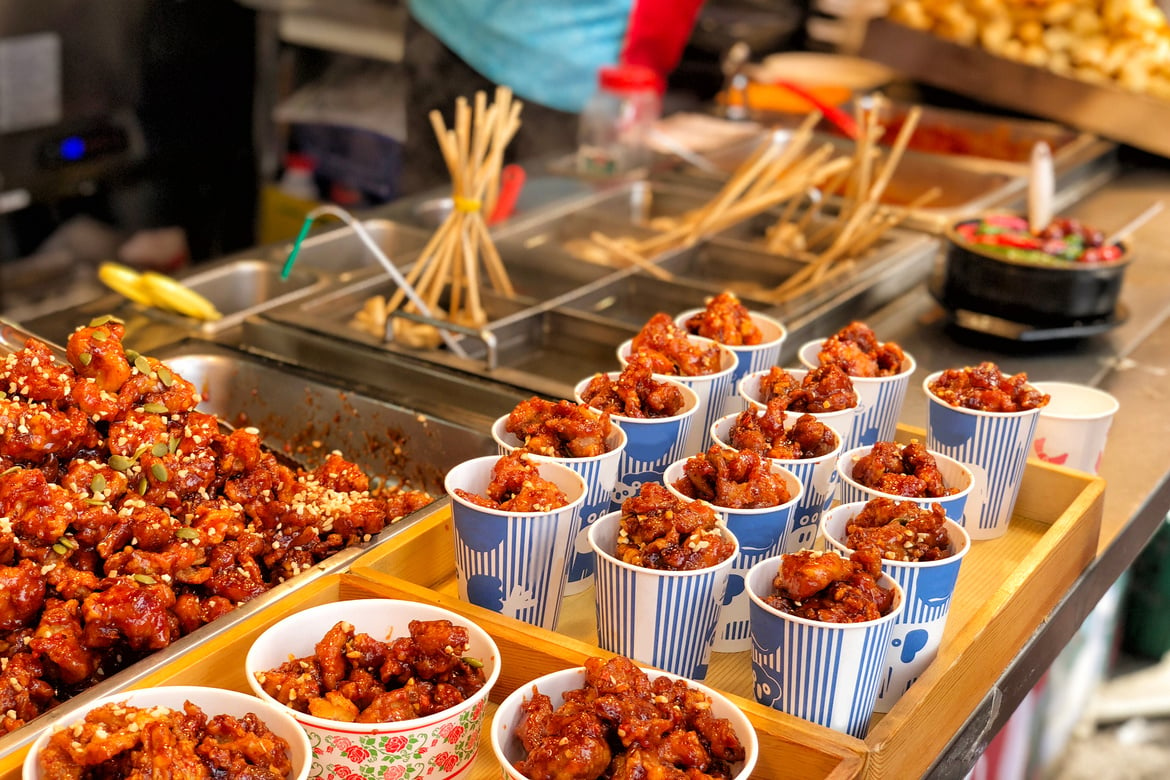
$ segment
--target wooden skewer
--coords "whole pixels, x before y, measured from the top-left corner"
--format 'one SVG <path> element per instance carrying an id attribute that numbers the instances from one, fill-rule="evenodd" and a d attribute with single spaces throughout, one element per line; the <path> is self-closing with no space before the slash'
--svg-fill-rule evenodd
<path id="1" fill-rule="evenodd" d="M 627 246 L 597 231 L 592 231 L 590 238 L 601 247 L 636 266 L 659 279 L 669 281 L 675 277 L 670 272 L 660 267 Z"/>

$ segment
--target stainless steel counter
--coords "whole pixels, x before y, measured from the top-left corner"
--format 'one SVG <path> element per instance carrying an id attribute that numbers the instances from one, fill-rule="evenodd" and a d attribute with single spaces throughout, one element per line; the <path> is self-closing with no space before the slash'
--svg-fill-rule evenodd
<path id="1" fill-rule="evenodd" d="M 938 757 L 927 777 L 940 779 L 962 777 L 1056 657 L 1104 593 L 1131 564 L 1170 510 L 1170 416 L 1165 413 L 1170 383 L 1170 219 L 1149 223 L 1134 235 L 1139 254 L 1128 272 L 1121 298 L 1129 319 L 1110 332 L 1073 344 L 1052 345 L 981 341 L 952 331 L 925 286 L 919 286 L 865 318 L 882 339 L 895 340 L 914 355 L 919 364 L 901 418 L 903 423 L 925 427 L 927 403 L 921 389 L 921 379 L 934 370 L 992 359 L 1006 371 L 1025 370 L 1034 380 L 1063 380 L 1099 385 L 1120 400 L 1100 472 L 1106 480 L 1105 512 L 1097 557 L 1008 668 L 943 754 Z M 1126 168 L 1112 183 L 1070 208 L 1068 213 L 1105 229 L 1117 228 L 1156 199 L 1170 200 L 1170 170 Z"/>

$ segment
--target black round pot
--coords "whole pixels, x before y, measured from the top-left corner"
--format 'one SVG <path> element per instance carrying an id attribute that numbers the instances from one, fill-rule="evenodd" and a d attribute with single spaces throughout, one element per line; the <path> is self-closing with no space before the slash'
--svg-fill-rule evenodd
<path id="1" fill-rule="evenodd" d="M 936 295 L 944 306 L 953 310 L 965 310 L 994 316 L 1014 322 L 1040 327 L 1059 327 L 1110 316 L 1116 308 L 1125 270 L 1131 259 L 1130 249 L 1123 244 L 1121 258 L 1107 263 L 1068 263 L 1047 265 L 1009 259 L 976 245 L 965 243 L 956 231 L 958 225 L 979 220 L 970 219 L 956 223 L 945 230 L 946 248 L 941 282 L 936 289 Z"/>

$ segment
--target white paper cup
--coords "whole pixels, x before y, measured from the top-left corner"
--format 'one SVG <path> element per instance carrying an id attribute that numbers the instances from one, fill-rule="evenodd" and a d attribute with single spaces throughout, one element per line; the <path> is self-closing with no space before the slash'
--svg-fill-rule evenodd
<path id="1" fill-rule="evenodd" d="M 760 344 L 752 345 L 723 345 L 728 349 L 735 353 L 738 360 L 721 413 L 725 415 L 740 411 L 746 407 L 738 392 L 738 384 L 748 373 L 765 370 L 778 363 L 781 350 L 788 333 L 780 321 L 758 312 L 750 312 L 749 316 L 761 333 L 762 339 Z M 705 309 L 696 308 L 682 312 L 676 318 L 676 323 L 684 328 L 687 320 Z"/>
<path id="2" fill-rule="evenodd" d="M 867 501 L 878 496 L 901 501 L 912 501 L 922 506 L 937 504 L 942 506 L 946 516 L 963 526 L 967 500 L 974 486 L 974 476 L 971 470 L 962 463 L 939 452 L 927 451 L 935 460 L 946 486 L 959 489 L 956 493 L 947 496 L 914 498 L 883 492 L 861 484 L 853 478 L 853 466 L 858 460 L 871 452 L 873 445 L 866 445 L 842 453 L 836 466 L 840 482 L 837 488 L 837 498 L 843 504 Z"/>
<path id="3" fill-rule="evenodd" d="M 592 582 L 595 561 L 586 539 L 587 526 L 610 511 L 620 463 L 628 437 L 615 420 L 607 441 L 608 451 L 597 456 L 576 458 L 533 455 L 534 458 L 559 463 L 570 468 L 582 477 L 586 485 L 586 496 L 577 513 L 577 529 L 570 554 L 565 595 L 571 595 L 586 590 Z M 518 438 L 506 430 L 508 414 L 497 419 L 492 426 L 492 435 L 502 456 L 519 448 L 522 444 Z"/>
<path id="4" fill-rule="evenodd" d="M 252 712 L 275 734 L 289 743 L 288 755 L 292 766 L 292 780 L 307 780 L 313 767 L 310 741 L 298 722 L 290 714 L 288 709 L 270 699 L 266 701 L 245 693 L 212 687 L 194 686 L 161 686 L 152 688 L 125 691 L 100 697 L 84 707 L 65 714 L 44 728 L 28 750 L 22 768 L 22 780 L 40 780 L 44 776 L 39 761 L 39 756 L 54 733 L 82 722 L 90 711 L 111 703 L 121 703 L 140 708 L 161 706 L 181 711 L 186 701 L 191 701 L 210 718 L 224 713 L 239 719 Z"/>
<path id="5" fill-rule="evenodd" d="M 803 487 L 798 477 L 778 460 L 764 459 L 771 462 L 770 470 L 783 480 L 790 494 L 790 500 L 775 506 L 751 509 L 728 508 L 709 501 L 738 542 L 738 551 L 729 574 L 712 646 L 713 650 L 719 652 L 738 652 L 750 649 L 749 608 L 744 579 L 748 570 L 758 561 L 780 554 L 789 529 L 792 525 L 794 512 L 803 495 Z M 663 481 L 667 489 L 684 501 L 694 500 L 675 489 L 673 482 L 683 478 L 686 459 L 680 459 L 666 469 Z"/>
<path id="6" fill-rule="evenodd" d="M 721 370 L 711 374 L 691 376 L 656 374 L 651 375 L 658 380 L 671 379 L 692 389 L 698 397 L 698 410 L 684 446 L 684 452 L 698 452 L 706 449 L 708 432 L 711 424 L 722 412 L 724 400 L 734 386 L 732 381 L 738 364 L 737 354 L 722 345 L 718 345 L 721 357 Z M 632 339 L 622 342 L 617 351 L 618 359 L 623 367 L 627 365 L 632 346 Z M 695 336 L 687 336 L 691 341 L 705 345 L 717 344 L 711 340 Z"/>
<path id="7" fill-rule="evenodd" d="M 836 435 L 837 445 L 833 450 L 819 457 L 796 459 L 771 459 L 793 474 L 801 484 L 802 492 L 791 516 L 788 527 L 784 530 L 780 548 L 774 554 L 797 552 L 801 549 L 812 547 L 817 535 L 820 516 L 833 502 L 838 479 L 836 466 L 840 455 L 842 438 L 836 429 L 829 425 Z M 729 433 L 739 415 L 729 415 L 719 419 L 712 427 L 711 435 L 714 442 L 729 449 L 735 449 L 730 442 Z M 785 427 L 790 428 L 801 415 L 793 413 L 785 416 Z"/>
<path id="8" fill-rule="evenodd" d="M 487 632 L 461 615 L 427 603 L 393 599 L 373 598 L 328 603 L 296 612 L 265 629 L 250 647 L 244 662 L 248 682 L 256 696 L 290 714 L 308 735 L 313 748 L 313 777 L 453 777 L 471 768 L 475 759 L 490 691 L 499 677 L 501 667 L 498 647 Z M 410 620 L 447 620 L 468 630 L 469 638 L 468 656 L 484 663 L 485 685 L 462 702 L 432 715 L 398 722 L 352 723 L 318 717 L 288 708 L 267 694 L 256 678 L 256 673 L 279 667 L 292 657 L 312 656 L 316 644 L 341 619 L 351 624 L 357 633 L 365 633 L 381 641 L 408 635 Z"/>
<path id="9" fill-rule="evenodd" d="M 882 588 L 895 590 L 894 603 L 889 613 L 876 620 L 854 623 L 827 623 L 807 619 L 786 613 L 767 605 L 764 600 L 773 592 L 773 581 L 779 569 L 781 555 L 758 563 L 748 573 L 747 584 L 751 607 L 752 659 L 755 699 L 762 704 L 858 738 L 864 738 L 872 714 L 893 626 L 904 608 L 904 597 L 900 586 L 886 573 L 878 581 Z"/>
<path id="10" fill-rule="evenodd" d="M 894 439 L 898 422 L 912 374 L 916 369 L 916 361 L 910 353 L 903 353 L 908 366 L 901 372 L 894 375 L 878 377 L 851 377 L 859 401 L 851 430 L 846 439 L 844 447 L 848 450 L 856 447 Z M 799 358 L 804 365 L 811 369 L 819 365 L 818 355 L 825 339 L 819 339 L 807 342 L 800 347 Z"/>
<path id="11" fill-rule="evenodd" d="M 766 411 L 767 403 L 763 401 L 760 386 L 761 380 L 770 373 L 770 369 L 750 373 L 741 380 L 738 389 L 738 393 L 748 406 L 759 411 Z M 820 421 L 831 426 L 841 435 L 843 447 L 853 428 L 853 423 L 858 407 L 852 407 L 828 412 L 810 412 Z M 808 369 L 784 369 L 798 382 L 802 381 L 808 373 Z M 805 412 L 786 412 L 786 415 L 799 415 Z"/>
<path id="12" fill-rule="evenodd" d="M 506 780 L 528 780 L 512 766 L 525 757 L 525 751 L 516 733 L 522 718 L 522 707 L 535 691 L 549 697 L 554 710 L 563 705 L 563 693 L 584 688 L 587 673 L 583 666 L 550 673 L 518 687 L 501 702 L 493 717 L 490 732 L 492 748 Z M 747 780 L 751 777 L 759 755 L 758 737 L 748 717 L 722 694 L 700 683 L 687 679 L 688 686 L 705 694 L 710 699 L 712 716 L 729 720 L 732 729 L 745 749 L 745 758 L 742 763 L 732 766 L 732 780 Z M 652 682 L 663 676 L 677 681 L 679 676 L 654 669 L 644 669 Z"/>
<path id="13" fill-rule="evenodd" d="M 611 503 L 608 511 L 619 511 L 624 500 L 639 493 L 642 483 L 660 481 L 665 467 L 685 454 L 685 447 L 699 410 L 699 398 L 692 389 L 674 380 L 657 377 L 657 381 L 667 382 L 676 385 L 684 396 L 684 406 L 678 415 L 661 418 L 635 418 L 611 413 L 611 419 L 620 426 L 626 435 L 627 441 L 620 457 Z M 574 391 L 574 399 L 583 403 L 582 393 L 593 377 L 578 381 Z M 607 376 L 615 381 L 621 372 L 608 372 Z"/>
<path id="14" fill-rule="evenodd" d="M 1094 474 L 1098 473 L 1113 418 L 1120 406 L 1115 397 L 1100 389 L 1081 384 L 1053 381 L 1029 382 L 1036 389 L 1051 396 L 1050 403 L 1041 409 L 1033 441 L 1033 454 L 1041 460 Z"/>
<path id="15" fill-rule="evenodd" d="M 712 644 L 729 574 L 738 550 L 717 565 L 691 571 L 661 571 L 628 564 L 615 557 L 621 511 L 604 516 L 589 527 L 588 538 L 596 556 L 595 592 L 599 647 L 693 680 L 701 680 L 706 677 Z M 734 541 L 734 535 L 724 528 L 723 532 Z"/>
<path id="16" fill-rule="evenodd" d="M 516 619 L 551 630 L 556 628 L 568 571 L 568 559 L 576 532 L 577 514 L 586 497 L 586 485 L 581 476 L 567 466 L 545 461 L 536 461 L 541 476 L 557 484 L 570 501 L 566 506 L 550 512 L 507 512 L 476 505 L 454 494 L 457 487 L 477 495 L 484 495 L 498 456 L 482 456 L 456 465 L 445 475 L 444 486 L 451 499 L 459 598 Z"/>
<path id="17" fill-rule="evenodd" d="M 973 540 L 997 538 L 1007 532 L 1018 494 L 1041 408 L 1012 412 L 988 412 L 955 407 L 941 400 L 930 390 L 930 386 L 943 372 L 939 371 L 926 376 L 922 386 L 927 398 L 927 448 L 959 461 L 969 468 L 974 478 L 964 517 L 964 527 Z"/>
<path id="18" fill-rule="evenodd" d="M 970 538 L 964 529 L 952 519 L 948 518 L 946 528 L 950 538 L 952 555 L 941 560 L 921 562 L 882 560 L 882 569 L 894 579 L 903 590 L 906 605 L 894 623 L 884 669 L 881 673 L 875 711 L 888 712 L 904 693 L 921 675 L 938 654 L 962 560 L 970 549 Z M 837 505 L 822 517 L 821 533 L 831 548 L 846 558 L 854 551 L 844 543 L 848 521 L 861 511 L 867 501 Z"/>

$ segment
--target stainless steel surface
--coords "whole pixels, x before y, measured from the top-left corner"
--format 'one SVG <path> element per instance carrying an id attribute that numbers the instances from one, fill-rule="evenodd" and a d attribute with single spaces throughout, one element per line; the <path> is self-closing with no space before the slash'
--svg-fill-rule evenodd
<path id="1" fill-rule="evenodd" d="M 328 280 L 318 272 L 294 268 L 287 278 L 281 278 L 281 269 L 271 263 L 258 259 L 237 259 L 188 274 L 181 275 L 179 279 L 186 287 L 208 299 L 223 315 L 222 319 L 198 323 L 193 328 L 205 334 L 212 334 L 239 324 L 246 316 L 310 294 L 325 287 Z"/>
<path id="2" fill-rule="evenodd" d="M 1124 90 L 1112 85 L 1091 83 L 1062 76 L 1045 69 L 998 57 L 979 47 L 962 45 L 883 19 L 873 19 L 868 26 L 862 56 L 876 60 L 896 69 L 907 77 L 1002 107 L 1066 123 L 1078 128 L 1161 155 L 1170 155 L 1170 139 L 1163 129 L 1170 120 L 1170 102 Z"/>
<path id="3" fill-rule="evenodd" d="M 303 241 L 295 264 L 295 268 L 305 268 L 329 274 L 342 281 L 352 278 L 359 272 L 380 267 L 376 258 L 357 239 L 352 228 L 340 227 L 329 231 L 311 235 Z M 364 219 L 362 225 L 377 245 L 396 266 L 405 266 L 415 259 L 430 237 L 430 231 L 384 219 Z M 266 260 L 282 265 L 293 249 L 293 242 L 289 241 L 268 247 L 265 253 Z"/>
<path id="4" fill-rule="evenodd" d="M 1132 313 L 1128 320 L 1108 333 L 1088 339 L 1038 345 L 988 339 L 950 331 L 941 310 L 921 285 L 864 317 L 883 339 L 896 340 L 914 355 L 919 364 L 900 419 L 910 425 L 925 426 L 926 403 L 920 382 L 930 371 L 991 359 L 1008 371 L 1027 371 L 1031 379 L 1081 382 L 1101 387 L 1119 398 L 1121 407 L 1113 422 L 1101 472 L 1108 484 L 1099 553 L 1058 607 L 1037 630 L 1026 647 L 1005 668 L 999 683 L 978 702 L 963 703 L 972 709 L 966 725 L 954 738 L 948 750 L 936 760 L 929 776 L 940 780 L 963 776 L 1067 642 L 1102 595 L 1134 559 L 1170 511 L 1170 423 L 1161 412 L 1170 398 L 1166 378 L 1170 373 L 1170 301 L 1164 292 L 1170 288 L 1170 225 L 1153 221 L 1134 234 L 1136 258 L 1120 297 Z M 1120 224 L 1155 200 L 1170 197 L 1170 170 L 1127 169 L 1122 177 L 1075 205 L 1068 213 L 1092 224 Z"/>

